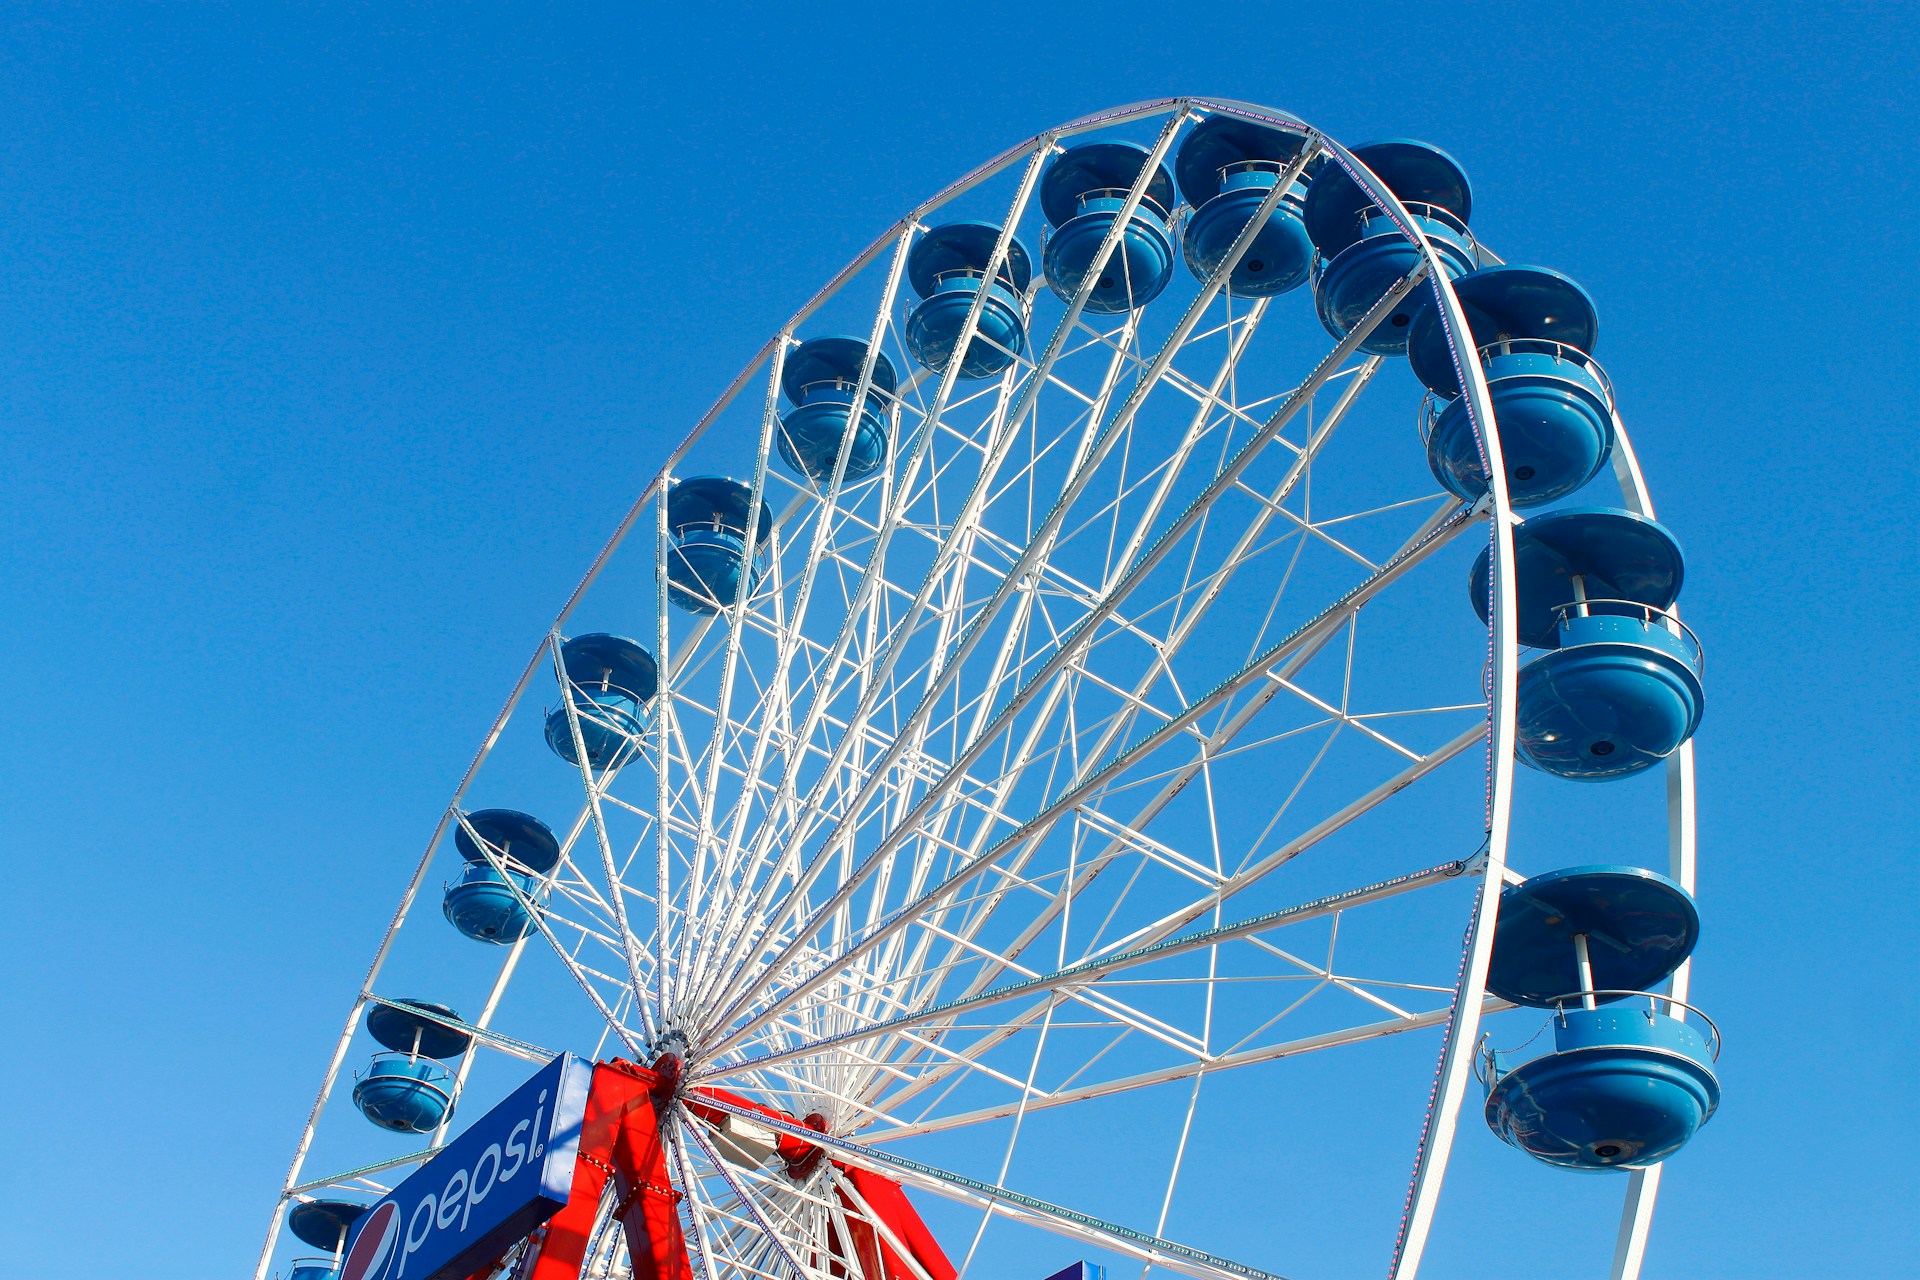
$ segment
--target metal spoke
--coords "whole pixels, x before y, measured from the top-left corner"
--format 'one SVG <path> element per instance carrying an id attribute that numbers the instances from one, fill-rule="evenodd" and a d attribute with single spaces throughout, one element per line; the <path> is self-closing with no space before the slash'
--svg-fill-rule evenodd
<path id="1" fill-rule="evenodd" d="M 1420 219 L 1349 152 L 1294 118 L 1246 104 L 1169 98 L 1090 116 L 1007 149 L 895 223 L 788 320 L 671 452 L 575 590 L 521 677 L 422 857 L 352 1008 L 285 1182 L 256 1280 L 265 1280 L 286 1204 L 323 1190 L 375 1196 L 445 1144 L 451 1107 L 408 1156 L 314 1141 L 368 1007 L 419 1012 L 377 979 L 432 865 L 461 831 L 520 934 L 456 922 L 507 947 L 416 959 L 448 934 L 408 929 L 407 974 L 431 974 L 472 1021 L 423 1015 L 473 1038 L 450 1081 L 458 1098 L 562 1046 L 649 1062 L 680 1054 L 687 1090 L 660 1113 L 694 1280 L 877 1280 L 859 1253 L 882 1246 L 908 1280 L 934 1280 L 866 1173 L 978 1214 L 948 1245 L 963 1276 L 1013 1237 L 1056 1232 L 1095 1256 L 1212 1280 L 1273 1280 L 1271 1274 L 1163 1237 L 1217 1189 L 1219 1112 L 1237 1092 L 1209 1078 L 1415 1031 L 1439 1053 L 1390 1272 L 1414 1280 L 1432 1234 L 1483 1016 L 1508 1007 L 1486 991 L 1497 895 L 1522 877 L 1507 864 L 1518 693 L 1512 513 L 1485 373 L 1443 259 Z M 1302 343 L 1328 264 L 1295 297 L 1253 296 L 1230 282 L 1272 223 L 1299 216 L 1296 185 L 1341 173 L 1418 252 L 1417 264 L 1342 335 Z M 1419 449 L 1379 432 L 1396 407 L 1374 328 L 1423 299 L 1439 318 L 1491 485 L 1475 503 L 1433 491 Z M 1099 1123 L 1155 1110 L 1136 1229 L 1008 1187 L 1076 1105 Z M 666 503 L 677 476 L 734 475 L 748 506 L 735 591 L 684 610 L 666 572 L 678 550 Z M 1190 127 L 1220 114 L 1296 138 L 1232 204 L 1233 233 L 1155 189 L 1164 164 L 1196 205 Z M 783 381 L 802 342 L 833 331 L 858 335 L 837 392 L 851 395 L 831 463 L 807 470 L 785 458 Z M 658 687 L 625 724 L 567 676 L 562 645 L 573 628 L 650 637 Z M 558 860 L 537 876 L 482 839 L 459 806 L 484 766 L 487 792 L 556 820 Z M 1089 223 L 1067 213 L 1049 169 L 1085 139 L 1134 145 Z M 1660 1179 L 1658 1166 L 1628 1179 L 1612 1274 L 1638 1280 Z M 1488 538 L 1492 624 L 1430 616 L 1456 590 L 1468 529 Z M 1670 869 L 1684 887 L 1694 878 L 1691 745 L 1668 759 Z M 797 1176 L 714 1117 L 718 1111 L 825 1151 Z M 607 1280 L 630 1266 L 610 1199 L 587 1243 L 586 1274 Z M 1651 516 L 1644 476 L 1616 414 L 1613 465 L 1628 510 Z M 967 235 L 964 296 L 916 249 L 952 250 L 954 221 L 999 217 Z M 1177 274 L 1139 307 L 1141 255 L 1165 245 Z M 586 747 L 613 724 L 633 747 L 601 768 Z M 885 435 L 878 468 L 850 465 L 873 420 Z M 547 707 L 514 708 L 550 670 L 560 697 Z M 1424 1094 L 1403 1080 L 1411 1136 Z M 341 1175 L 303 1177 L 310 1149 Z"/>
<path id="2" fill-rule="evenodd" d="M 1469 870 L 1466 861 L 1455 861 L 1387 881 L 1192 934 L 1154 942 L 1071 964 L 1057 970 L 836 1035 L 714 1066 L 700 1078 L 723 1079 L 904 1028 L 939 1022 L 1010 1000 L 1090 983 L 1108 974 L 1323 916 L 1456 877 Z M 1210 907 L 1222 906 L 1225 895 L 1207 900 Z"/>
<path id="3" fill-rule="evenodd" d="M 938 1196 L 994 1211 L 1052 1232 L 1099 1245 L 1201 1280 L 1285 1280 L 1272 1274 L 1038 1199 L 968 1178 L 955 1173 L 737 1107 L 717 1098 L 707 1105 L 759 1122 L 776 1131 L 819 1144 L 838 1158 Z"/>

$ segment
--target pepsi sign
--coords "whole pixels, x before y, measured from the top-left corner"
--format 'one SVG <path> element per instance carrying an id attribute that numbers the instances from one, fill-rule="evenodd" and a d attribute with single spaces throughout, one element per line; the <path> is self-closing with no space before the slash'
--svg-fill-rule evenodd
<path id="1" fill-rule="evenodd" d="M 569 1055 L 561 1055 L 441 1150 L 357 1221 L 344 1256 L 339 1280 L 462 1280 L 564 1207 L 569 1196 L 593 1067 Z"/>

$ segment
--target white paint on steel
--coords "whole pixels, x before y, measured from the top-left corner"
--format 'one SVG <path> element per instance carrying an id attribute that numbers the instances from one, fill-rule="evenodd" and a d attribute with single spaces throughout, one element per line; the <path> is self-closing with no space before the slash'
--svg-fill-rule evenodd
<path id="1" fill-rule="evenodd" d="M 1439 257 L 1400 202 L 1348 153 L 1295 118 L 1235 102 L 1165 98 L 1087 117 L 1004 152 L 895 223 L 792 317 L 669 455 L 569 598 L 455 793 L 455 808 L 542 665 L 555 668 L 585 797 L 558 866 L 531 897 L 509 881 L 540 935 L 633 1056 L 673 1024 L 704 1051 L 692 1074 L 830 1112 L 835 1156 L 1003 1217 L 1209 1280 L 1265 1276 L 1239 1264 L 881 1151 L 875 1145 L 1009 1117 L 1046 1109 L 1188 1080 L 1194 1105 L 1202 1075 L 1419 1029 L 1444 1028 L 1440 1065 L 1392 1273 L 1412 1280 L 1430 1235 L 1483 1014 L 1505 1006 L 1484 993 L 1494 913 L 1508 870 L 1516 664 L 1511 513 L 1484 374 Z M 806 322 L 892 250 L 832 476 L 793 486 L 776 519 L 767 583 L 672 634 L 664 571 L 652 583 L 660 680 L 647 736 L 654 795 L 640 804 L 591 767 L 557 646 L 567 620 L 636 524 L 651 513 L 655 563 L 667 563 L 666 485 L 753 377 L 764 376 L 743 581 L 756 555 L 785 355 Z M 989 292 L 979 288 L 930 402 L 918 372 L 885 398 L 890 423 L 917 422 L 912 450 L 859 492 L 846 485 L 850 441 L 888 339 L 908 252 L 934 210 L 1018 165 L 1020 178 L 985 274 L 994 279 L 1057 144 L 1121 122 L 1162 122 L 1145 165 L 1048 343 L 977 391 L 955 392 Z M 1482 504 L 1433 508 L 1395 554 L 1375 565 L 1345 533 L 1287 503 L 1382 361 L 1345 362 L 1394 301 L 1423 286 L 1436 297 L 1492 483 Z M 1266 217 L 1321 146 L 1421 249 L 1424 262 L 1291 393 L 1245 402 L 1236 381 L 1268 303 L 1203 324 Z M 1494 558 L 1486 719 L 1424 752 L 1401 729 L 1298 682 L 1301 668 L 1345 635 L 1349 686 L 1359 611 L 1484 515 Z M 1190 117 L 1223 112 L 1295 132 L 1306 145 L 1166 337 L 1148 354 L 1136 312 L 1100 328 L 1080 314 L 1150 178 Z M 1229 899 L 1483 740 L 1487 748 L 1487 846 L 1474 858 L 1228 924 L 1221 912 Z M 729 1167 L 690 1119 L 669 1136 L 702 1279 L 814 1277 L 808 1234 L 874 1217 L 862 1202 Z M 1213 783 L 1220 763 L 1295 733 L 1241 737 L 1276 698 L 1317 725 L 1400 757 L 1401 770 L 1274 848 L 1224 856 Z M 1376 983 L 1294 955 L 1263 936 L 1286 924 L 1339 913 L 1462 875 L 1476 874 L 1458 983 Z M 1236 571 L 1289 538 L 1327 546 L 1366 570 L 1359 583 L 1272 644 L 1261 627 L 1237 671 L 1203 691 L 1184 690 L 1175 660 Z M 1216 1049 L 1212 1001 L 1222 947 L 1260 947 L 1319 989 L 1343 990 L 1389 1018 L 1274 1039 L 1267 1027 Z M 1032 1064 L 1005 1072 L 988 1060 L 1012 1035 L 1046 1030 L 1069 1004 L 1083 1017 L 1172 1051 L 1174 1063 L 1040 1089 Z M 1159 867 L 1188 888 L 1095 949 L 1068 954 L 1065 925 L 1100 877 L 1123 865 Z M 287 1198 L 424 1157 L 422 1152 L 317 1183 L 298 1179 L 333 1084 L 378 976 L 447 828 L 442 818 L 351 1010 L 281 1192 L 255 1279 L 264 1280 Z M 1128 972 L 1161 958 L 1204 951 L 1208 956 L 1197 1030 L 1128 1000 Z M 1196 405 L 1184 431 L 1134 479 L 1134 418 L 1160 387 Z M 1673 875 L 1693 887 L 1692 745 L 1668 761 Z M 1617 1280 L 1638 1277 L 1659 1169 L 1632 1177 L 1614 1270 Z M 1197 777 L 1206 800 L 1205 843 L 1176 849 L 1148 826 Z M 473 1029 L 478 1045 L 523 1057 L 538 1050 L 489 1028 L 529 936 L 512 947 Z M 1198 540 L 1217 508 L 1254 501 L 1225 560 L 1199 562 Z M 1108 679 L 1097 658 L 1113 635 L 1153 647 L 1158 661 L 1130 680 Z M 654 888 L 631 883 L 608 826 L 642 822 Z M 1105 562 L 1076 575 L 1054 553 L 1081 528 L 1069 514 L 1106 538 Z M 964 1077 L 1006 1088 L 1004 1100 L 943 1114 L 939 1101 Z M 1168 598 L 1134 598 L 1191 534 L 1194 546 Z M 1631 509 L 1652 511 L 1622 428 L 1614 462 Z M 1293 453 L 1284 479 L 1253 488 L 1246 469 L 1270 447 Z M 1175 359 L 1224 334 L 1227 350 L 1210 382 Z M 985 515 L 1025 484 L 1027 521 L 1011 538 Z M 1102 491 L 1110 458 L 1139 490 L 1131 516 Z M 1054 488 L 1035 494 L 1045 432 L 1067 463 Z M 1072 853 L 1062 876 L 1032 862 L 1059 830 Z M 985 931 L 1015 899 L 1026 903 L 1010 937 Z M 1352 374 L 1333 409 L 1314 418 L 1315 393 Z M 1021 958 L 1052 927 L 1061 935 L 1051 962 Z M 1200 446 L 1248 433 L 1209 470 Z M 650 938 L 629 921 L 629 899 L 651 906 Z M 581 954 L 588 945 L 621 955 L 604 973 Z M 1310 414 L 1304 444 L 1281 434 L 1300 411 Z M 575 862 L 571 849 L 590 830 L 599 858 Z M 1096 356 L 1102 372 L 1084 379 L 1063 370 Z M 1095 696 L 1116 708 L 1075 728 Z M 1147 798 L 1118 809 L 1124 790 L 1145 784 Z M 1170 1205 L 1185 1137 L 1161 1205 Z M 1170 769 L 1156 753 L 1190 752 Z"/>

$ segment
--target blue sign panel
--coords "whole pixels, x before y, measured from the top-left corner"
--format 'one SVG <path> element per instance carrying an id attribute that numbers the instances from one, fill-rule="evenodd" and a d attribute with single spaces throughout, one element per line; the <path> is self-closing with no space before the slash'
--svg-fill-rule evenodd
<path id="1" fill-rule="evenodd" d="M 345 1253 L 340 1280 L 462 1280 L 564 1207 L 569 1196 L 592 1071 L 590 1064 L 562 1054 L 461 1134 L 359 1219 Z"/>

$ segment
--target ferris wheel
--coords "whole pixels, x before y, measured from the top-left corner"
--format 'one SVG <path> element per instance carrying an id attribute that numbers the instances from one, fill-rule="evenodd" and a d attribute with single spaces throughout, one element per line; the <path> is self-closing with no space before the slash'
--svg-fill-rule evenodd
<path id="1" fill-rule="evenodd" d="M 912 211 L 800 308 L 662 463 L 535 652 L 420 859 L 352 1007 L 276 1205 L 256 1277 L 404 1276 L 411 1226 L 370 1209 L 532 1071 L 601 1060 L 592 1089 L 623 1087 L 650 1120 L 626 1133 L 654 1173 L 584 1170 L 557 1224 L 525 1232 L 459 1275 L 687 1276 L 688 1280 L 949 1280 L 967 1273 L 1043 1277 L 1119 1267 L 1222 1280 L 1386 1269 L 1409 1278 L 1437 1248 L 1474 1258 L 1475 1236 L 1439 1210 L 1450 1166 L 1465 1206 L 1542 1197 L 1557 1213 L 1555 1274 L 1639 1275 L 1663 1167 L 1718 1106 L 1717 1031 L 1687 1001 L 1695 939 L 1692 735 L 1704 709 L 1702 648 L 1677 615 L 1685 558 L 1653 508 L 1596 347 L 1596 306 L 1567 275 L 1506 262 L 1471 230 L 1472 191 L 1461 163 L 1425 141 L 1346 147 L 1286 112 L 1182 97 L 1077 119 L 1004 152 Z M 449 1182 L 423 1230 L 461 1217 Z M 458 1173 L 471 1216 L 480 1165 Z"/>

